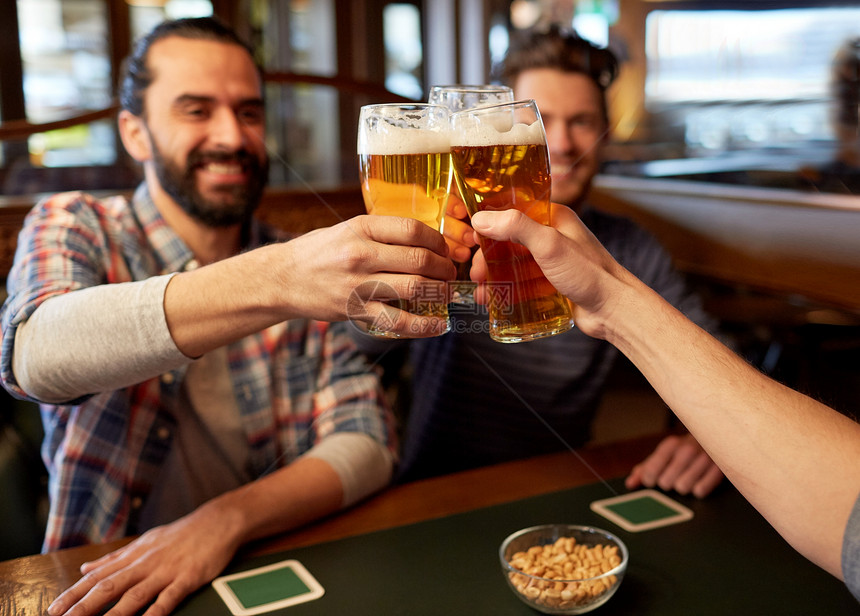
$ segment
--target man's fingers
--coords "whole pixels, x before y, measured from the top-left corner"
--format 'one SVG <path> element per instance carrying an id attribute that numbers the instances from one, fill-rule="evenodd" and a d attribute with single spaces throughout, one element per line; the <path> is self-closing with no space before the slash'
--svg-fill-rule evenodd
<path id="1" fill-rule="evenodd" d="M 144 613 L 144 616 L 164 616 L 171 613 L 182 600 L 196 588 L 179 578 L 174 581 L 151 575 L 127 591 L 111 610 L 107 612 L 104 616 L 131 616 L 139 613 L 145 606 L 149 606 Z"/>
<path id="2" fill-rule="evenodd" d="M 724 473 L 716 464 L 712 463 L 700 480 L 696 484 L 693 489 L 693 494 L 698 498 L 703 498 L 710 494 L 724 479 Z"/>
<path id="3" fill-rule="evenodd" d="M 101 613 L 104 607 L 112 603 L 126 591 L 136 580 L 131 579 L 129 574 L 125 571 L 121 574 L 113 574 L 103 577 L 96 573 L 89 573 L 76 584 L 58 597 L 51 605 L 48 610 L 49 616 L 89 616 Z"/>
<path id="4" fill-rule="evenodd" d="M 194 588 L 186 589 L 182 588 L 177 582 L 166 587 L 158 596 L 156 600 L 146 611 L 143 616 L 164 616 L 172 613 L 182 600 L 195 589 Z"/>
<path id="5" fill-rule="evenodd" d="M 375 301 L 367 301 L 363 307 L 363 314 L 354 316 L 353 320 L 363 324 L 362 331 L 367 331 L 368 326 L 376 331 L 387 332 L 405 338 L 420 338 L 440 335 L 446 331 L 447 323 L 443 318 L 419 316 L 412 314 L 383 302 Z"/>
<path id="6" fill-rule="evenodd" d="M 700 451 L 698 454 L 689 459 L 682 470 L 674 481 L 672 485 L 675 490 L 682 494 L 687 494 L 691 493 L 698 482 L 713 464 L 709 457 L 704 451 Z"/>
<path id="7" fill-rule="evenodd" d="M 513 241 L 521 244 L 530 245 L 535 244 L 541 233 L 546 233 L 550 229 L 533 220 L 518 210 L 511 209 L 502 211 L 487 211 L 477 212 L 472 218 L 472 226 L 478 233 L 492 239 Z"/>
<path id="8" fill-rule="evenodd" d="M 668 462 L 661 471 L 658 484 L 664 490 L 671 490 L 676 489 L 679 481 L 685 473 L 690 472 L 696 473 L 691 467 L 696 459 L 699 452 L 697 448 L 685 443 L 683 443 L 674 450 Z"/>
<path id="9" fill-rule="evenodd" d="M 632 470 L 625 482 L 627 488 L 632 489 L 641 485 L 648 487 L 656 486 L 666 491 L 673 490 L 681 494 L 691 493 L 700 498 L 710 493 L 723 480 L 723 474 L 697 442 L 690 434 L 683 436 L 671 436 L 663 439 L 652 454 Z"/>
<path id="10" fill-rule="evenodd" d="M 453 193 L 449 195 L 446 208 L 446 215 L 463 220 L 467 218 L 468 214 L 465 204 L 457 193 Z"/>
<path id="11" fill-rule="evenodd" d="M 444 224 L 444 234 L 449 250 L 449 256 L 454 260 L 460 262 L 466 262 L 471 256 L 472 248 L 475 244 L 474 233 L 470 225 L 458 219 L 447 217 Z"/>
<path id="12" fill-rule="evenodd" d="M 355 232 L 371 240 L 384 244 L 389 244 L 399 246 L 410 246 L 426 248 L 442 256 L 447 256 L 447 246 L 443 237 L 438 231 L 427 225 L 414 219 L 391 216 L 379 216 L 363 215 L 349 220 L 345 223 L 358 225 Z"/>
<path id="13" fill-rule="evenodd" d="M 84 614 L 97 613 L 102 606 L 108 601 L 112 601 L 124 588 L 116 589 L 119 583 L 113 577 L 117 571 L 122 569 L 122 564 L 112 553 L 95 561 L 84 564 L 89 566 L 85 572 L 82 565 L 83 577 L 56 598 L 48 608 L 48 615 L 53 616 L 69 613 L 74 614 Z M 72 612 L 68 612 L 73 606 L 77 609 Z M 95 567 L 96 563 L 104 563 L 100 566 Z"/>

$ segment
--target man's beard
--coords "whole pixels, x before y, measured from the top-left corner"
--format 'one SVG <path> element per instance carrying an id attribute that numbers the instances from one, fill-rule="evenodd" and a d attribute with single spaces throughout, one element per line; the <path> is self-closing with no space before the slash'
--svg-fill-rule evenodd
<path id="1" fill-rule="evenodd" d="M 184 168 L 166 159 L 153 143 L 154 158 L 153 159 L 156 175 L 164 191 L 191 217 L 207 226 L 215 228 L 227 227 L 248 222 L 261 201 L 263 190 L 268 180 L 268 160 L 261 161 L 244 149 L 233 152 L 203 152 L 197 149 L 190 152 Z M 223 186 L 217 189 L 224 198 L 216 200 L 205 198 L 198 189 L 195 174 L 196 168 L 210 162 L 238 163 L 249 172 L 248 184 Z"/>

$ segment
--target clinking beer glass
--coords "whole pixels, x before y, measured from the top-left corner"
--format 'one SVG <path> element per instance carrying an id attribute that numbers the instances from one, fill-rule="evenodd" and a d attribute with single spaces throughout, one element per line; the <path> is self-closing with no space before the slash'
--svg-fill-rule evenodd
<path id="1" fill-rule="evenodd" d="M 363 198 L 368 214 L 415 218 L 442 233 L 445 211 L 451 185 L 451 172 L 448 110 L 444 107 L 426 104 L 395 104 L 366 105 L 360 110 L 358 136 L 359 171 Z M 417 315 L 437 317 L 447 321 L 446 333 L 451 327 L 447 308 L 448 294 L 444 283 L 434 284 L 428 283 L 419 287 L 417 298 L 391 300 L 390 304 Z M 381 337 L 400 337 L 375 325 L 369 326 L 368 333 Z"/>
<path id="2" fill-rule="evenodd" d="M 509 86 L 486 84 L 471 85 L 465 84 L 454 84 L 452 85 L 438 85 L 431 87 L 428 99 L 428 103 L 446 106 L 452 113 L 462 110 L 514 101 L 513 90 Z M 450 284 L 454 294 L 453 303 L 467 305 L 473 305 L 475 284 L 471 280 L 469 276 L 471 265 L 471 258 L 463 263 L 455 262 L 457 269 L 457 280 Z M 456 194 L 457 188 L 455 184 L 452 194 Z"/>
<path id="3" fill-rule="evenodd" d="M 550 224 L 551 208 L 550 201 L 551 183 L 548 153 L 543 125 L 535 102 L 530 100 L 502 104 L 457 112 L 451 115 L 451 152 L 457 183 L 470 215 L 483 210 L 503 210 L 516 208 L 541 224 Z M 507 343 L 533 340 L 565 332 L 573 326 L 572 310 L 568 300 L 550 284 L 527 249 L 519 244 L 478 237 L 486 261 L 490 332 L 494 340 Z"/>

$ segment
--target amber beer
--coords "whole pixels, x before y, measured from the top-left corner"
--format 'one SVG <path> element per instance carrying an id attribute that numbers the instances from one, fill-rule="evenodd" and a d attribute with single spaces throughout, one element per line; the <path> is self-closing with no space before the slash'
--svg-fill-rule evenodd
<path id="1" fill-rule="evenodd" d="M 450 146 L 447 129 L 447 109 L 428 106 L 375 105 L 362 108 L 358 145 L 360 181 L 367 214 L 407 217 L 421 221 L 441 233 L 443 229 L 444 215 L 451 184 Z M 447 307 L 447 292 L 443 284 L 425 284 L 418 291 L 418 296 L 408 300 L 394 300 L 389 303 L 414 314 L 443 318 L 450 325 Z M 388 332 L 371 327 L 369 333 L 385 337 L 393 336 Z M 425 116 L 434 112 L 438 114 L 432 121 Z"/>
<path id="2" fill-rule="evenodd" d="M 409 154 L 359 154 L 359 163 L 363 198 L 369 214 L 414 218 L 441 232 L 443 227 L 444 211 L 450 187 L 450 152 Z"/>
<path id="3" fill-rule="evenodd" d="M 452 158 L 459 188 L 470 214 L 484 210 L 503 210 L 516 208 L 542 224 L 550 224 L 551 209 L 550 205 L 551 183 L 548 154 L 542 125 L 534 107 L 535 121 L 514 122 L 513 106 L 500 105 L 486 109 L 454 114 L 452 118 Z M 481 237 L 479 241 L 487 263 L 490 336 L 499 342 L 521 342 L 554 335 L 569 330 L 573 324 L 570 303 L 547 280 L 529 251 L 523 245 Z"/>
<path id="4" fill-rule="evenodd" d="M 431 86 L 428 103 L 441 105 L 453 112 L 502 103 L 514 102 L 513 90 L 509 86 L 484 84 L 453 84 Z M 454 261 L 457 268 L 457 279 L 451 285 L 454 295 L 453 301 L 458 304 L 469 306 L 475 304 L 474 295 L 475 284 L 470 280 L 471 258 L 462 263 Z M 453 193 L 459 198 L 455 184 Z"/>

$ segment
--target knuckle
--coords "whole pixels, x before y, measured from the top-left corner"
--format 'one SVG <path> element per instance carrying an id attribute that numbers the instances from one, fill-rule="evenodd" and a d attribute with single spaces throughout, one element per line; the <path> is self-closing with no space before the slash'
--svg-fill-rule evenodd
<path id="1" fill-rule="evenodd" d="M 149 598 L 146 592 L 138 585 L 131 588 L 125 593 L 128 598 L 137 603 L 141 603 L 145 602 Z"/>
<path id="2" fill-rule="evenodd" d="M 409 238 L 415 238 L 421 233 L 421 227 L 419 221 L 411 218 L 398 218 L 402 233 Z"/>
<path id="3" fill-rule="evenodd" d="M 98 581 L 94 584 L 93 588 L 96 592 L 106 594 L 110 594 L 114 592 L 116 588 L 116 586 L 112 578 L 106 578 Z"/>
<path id="4" fill-rule="evenodd" d="M 693 481 L 686 479 L 682 478 L 675 482 L 674 488 L 677 493 L 685 495 L 689 494 L 693 487 Z"/>
<path id="5" fill-rule="evenodd" d="M 164 604 L 159 600 L 156 600 L 147 610 L 145 616 L 165 616 L 170 613 L 171 609 L 168 605 Z"/>
<path id="6" fill-rule="evenodd" d="M 427 250 L 415 247 L 411 247 L 407 254 L 408 264 L 417 271 L 423 271 L 429 264 L 430 256 Z"/>
<path id="7" fill-rule="evenodd" d="M 336 260 L 344 266 L 346 270 L 351 272 L 358 271 L 361 265 L 367 260 L 370 255 L 365 243 L 360 242 L 358 243 L 348 243 L 340 244 L 336 252 Z"/>
<path id="8" fill-rule="evenodd" d="M 403 278 L 401 289 L 402 287 L 402 297 L 409 298 L 414 297 L 417 292 L 419 283 L 415 276 L 407 276 Z"/>
<path id="9" fill-rule="evenodd" d="M 665 438 L 661 445 L 664 450 L 669 450 L 677 448 L 680 443 L 680 437 L 676 435 L 672 435 Z"/>

